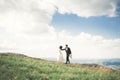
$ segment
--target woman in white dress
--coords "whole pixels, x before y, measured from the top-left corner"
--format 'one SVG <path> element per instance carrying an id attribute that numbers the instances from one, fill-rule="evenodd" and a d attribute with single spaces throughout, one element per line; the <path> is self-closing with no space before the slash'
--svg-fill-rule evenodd
<path id="1" fill-rule="evenodd" d="M 64 61 L 63 55 L 62 52 L 62 46 L 60 46 L 59 49 L 59 54 L 57 60 L 57 62 L 63 63 Z"/>

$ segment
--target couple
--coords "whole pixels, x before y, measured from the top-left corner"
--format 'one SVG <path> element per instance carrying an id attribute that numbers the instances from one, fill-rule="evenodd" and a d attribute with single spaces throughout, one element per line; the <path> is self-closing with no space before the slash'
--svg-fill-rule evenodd
<path id="1" fill-rule="evenodd" d="M 65 50 L 66 54 L 66 64 L 69 63 L 70 63 L 69 57 L 73 57 L 71 55 L 71 49 L 67 46 L 69 45 L 64 45 L 66 46 L 64 50 L 63 48 L 62 50 L 62 46 L 59 47 L 59 55 L 57 61 L 60 62 L 64 62 L 64 60 L 63 56 L 62 51 Z"/>

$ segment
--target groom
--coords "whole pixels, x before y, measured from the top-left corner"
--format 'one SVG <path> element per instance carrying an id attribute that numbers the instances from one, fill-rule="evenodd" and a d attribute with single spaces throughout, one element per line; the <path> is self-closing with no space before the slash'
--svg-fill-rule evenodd
<path id="1" fill-rule="evenodd" d="M 64 46 L 66 46 L 65 49 L 62 49 L 66 51 L 66 64 L 69 63 L 70 63 L 69 57 L 71 53 L 71 49 L 69 48 L 67 44 Z"/>

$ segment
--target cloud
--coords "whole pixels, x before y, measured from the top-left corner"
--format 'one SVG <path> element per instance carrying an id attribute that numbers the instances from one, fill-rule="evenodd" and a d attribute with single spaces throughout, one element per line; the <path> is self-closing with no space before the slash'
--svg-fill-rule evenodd
<path id="1" fill-rule="evenodd" d="M 0 40 L 1 44 L 0 47 L 1 51 L 19 52 L 22 52 L 32 56 L 38 55 L 32 53 L 37 53 L 39 54 L 41 50 L 42 52 L 40 53 L 46 53 L 43 51 L 46 51 L 46 46 L 47 48 L 50 42 L 51 45 L 52 39 L 53 41 L 55 35 L 55 31 L 53 27 L 51 26 L 49 26 L 49 24 L 51 20 L 56 8 L 53 5 L 49 0 L 13 0 L 0 0 L 0 36 Z"/>
<path id="2" fill-rule="evenodd" d="M 88 58 L 92 59 L 95 58 L 95 59 L 102 58 L 120 58 L 120 50 L 119 50 L 120 48 L 119 43 L 120 45 L 120 39 L 105 39 L 104 37 L 96 35 L 92 35 L 88 33 L 82 32 L 78 35 L 76 36 L 72 36 L 69 34 L 65 32 L 64 31 L 64 35 L 63 32 L 59 34 L 59 42 L 60 40 L 59 44 L 63 44 L 63 47 L 66 43 L 67 44 L 71 47 L 73 55 L 73 57 L 78 58 L 85 58 L 89 59 Z"/>
<path id="3" fill-rule="evenodd" d="M 7 28 L 6 31 L 10 32 L 10 33 L 14 31 L 12 30 L 13 28 L 15 32 L 19 32 L 34 33 L 45 33 L 49 31 L 49 25 L 48 25 L 50 22 L 55 11 L 55 9 L 53 5 L 46 1 L 41 0 L 37 1 L 29 0 L 30 1 L 24 0 L 1 0 L 0 3 L 0 23 L 1 21 L 0 26 L 0 28 Z M 46 3 L 47 7 L 44 6 Z"/>
<path id="4" fill-rule="evenodd" d="M 84 47 L 83 50 L 84 57 L 86 57 L 86 56 L 90 58 L 95 58 L 93 57 L 98 58 L 114 58 L 120 56 L 119 52 L 120 54 L 120 51 L 117 49 L 120 48 L 120 46 L 118 44 L 120 43 L 120 39 L 106 39 L 101 36 L 96 36 L 88 34 L 83 33 L 85 34 L 84 35 L 80 35 L 82 36 L 78 39 L 81 40 L 80 38 L 84 36 L 84 37 L 81 42 L 82 43 L 77 45 L 81 45 L 82 44 L 81 48 Z M 85 36 L 86 34 L 86 38 Z"/>
<path id="5" fill-rule="evenodd" d="M 67 13 L 68 14 L 75 14 L 81 17 L 85 17 L 98 16 L 106 16 L 113 17 L 117 15 L 116 11 L 118 6 L 117 3 L 120 1 L 118 0 L 107 0 L 103 1 L 99 0 L 101 1 L 95 0 L 74 0 L 76 1 L 72 0 L 64 0 L 58 1 L 60 0 L 54 0 L 54 4 L 57 6 L 58 10 L 59 13 L 63 14 Z"/>
<path id="6" fill-rule="evenodd" d="M 108 0 L 104 1 L 97 2 L 96 0 L 92 0 L 91 2 L 86 2 L 86 0 L 80 0 L 82 1 L 77 0 L 73 2 L 72 0 L 67 1 L 69 0 L 63 2 L 63 0 L 58 3 L 56 0 L 53 1 L 47 0 L 0 0 L 0 51 L 3 52 L 12 52 L 23 53 L 30 56 L 37 57 L 56 57 L 58 53 L 59 55 L 58 49 L 60 45 L 64 45 L 67 44 L 71 47 L 74 59 L 75 58 L 109 58 L 120 57 L 120 44 L 120 39 L 106 39 L 101 36 L 98 36 L 92 35 L 88 33 L 83 32 L 75 36 L 72 36 L 69 32 L 65 30 L 59 32 L 58 33 L 54 27 L 49 25 L 55 12 L 57 11 L 63 14 L 66 13 L 75 14 L 79 16 L 85 17 L 96 16 L 100 16 L 104 15 L 111 16 L 117 15 L 115 13 L 116 5 L 115 1 L 110 0 L 108 3 Z M 99 2 L 102 6 L 97 7 L 99 4 Z M 101 3 L 105 2 L 104 3 L 104 4 Z"/>

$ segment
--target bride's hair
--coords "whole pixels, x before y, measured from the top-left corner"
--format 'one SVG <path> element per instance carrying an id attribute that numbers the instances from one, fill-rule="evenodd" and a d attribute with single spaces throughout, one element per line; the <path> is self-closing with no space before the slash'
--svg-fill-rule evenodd
<path id="1" fill-rule="evenodd" d="M 62 46 L 60 46 L 59 49 L 62 49 Z"/>

